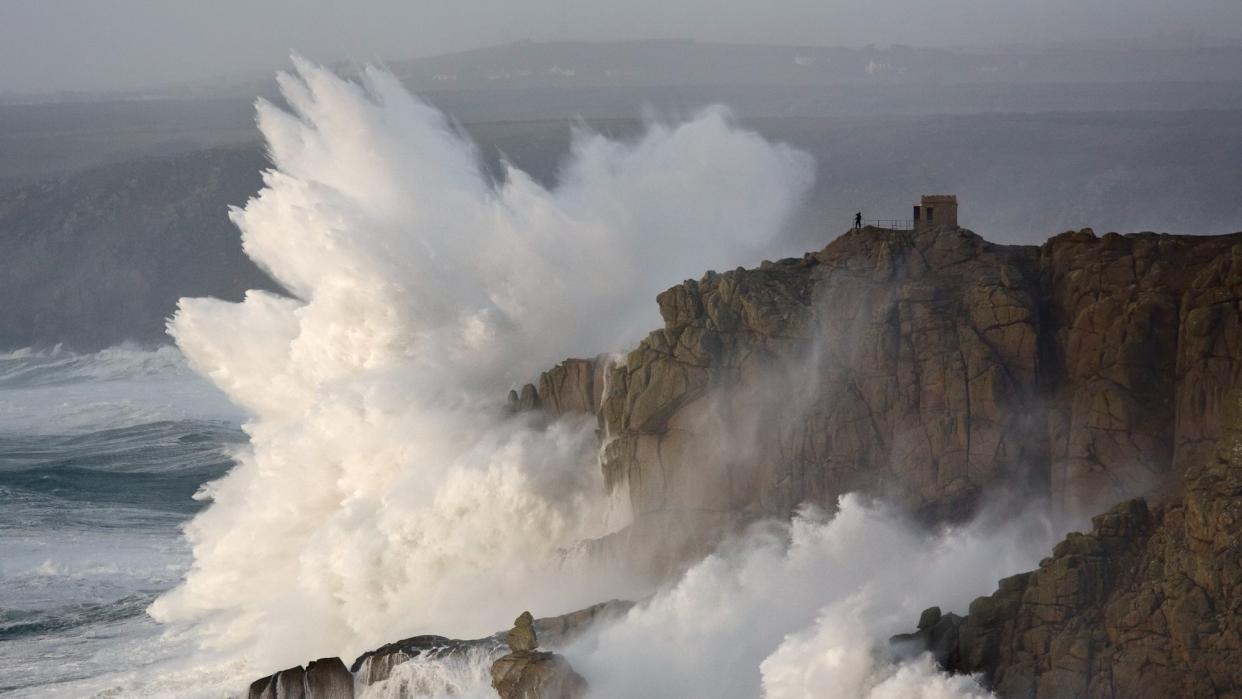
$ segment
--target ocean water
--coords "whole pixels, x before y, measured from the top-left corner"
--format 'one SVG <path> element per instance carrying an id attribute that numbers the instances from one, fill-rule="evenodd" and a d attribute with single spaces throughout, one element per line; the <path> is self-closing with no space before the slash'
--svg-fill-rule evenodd
<path id="1" fill-rule="evenodd" d="M 233 464 L 230 451 L 244 440 L 239 414 L 215 388 L 189 370 L 177 349 L 116 348 L 89 355 L 58 350 L 0 353 L 0 693 L 20 696 L 79 695 L 82 680 L 122 671 L 139 671 L 142 663 L 162 660 L 171 644 L 145 610 L 155 597 L 181 579 L 191 560 L 179 527 L 205 505 L 193 496 L 203 484 L 224 475 Z"/>

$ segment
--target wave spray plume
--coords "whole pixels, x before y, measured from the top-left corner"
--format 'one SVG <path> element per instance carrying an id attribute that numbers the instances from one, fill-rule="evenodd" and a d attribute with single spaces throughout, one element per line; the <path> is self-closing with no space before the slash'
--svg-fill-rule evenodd
<path id="1" fill-rule="evenodd" d="M 587 354 L 626 345 L 657 321 L 650 299 L 661 289 L 708 266 L 731 267 L 769 249 L 813 179 L 810 157 L 736 127 L 727 111 L 713 108 L 676 127 L 652 123 L 638 140 L 621 143 L 579 129 L 556 187 L 548 189 L 512 166 L 494 183 L 480 166 L 476 150 L 444 116 L 407 93 L 390 73 L 369 68 L 357 84 L 295 58 L 296 71 L 278 79 L 289 110 L 260 101 L 257 118 L 273 161 L 261 193 L 233 214 L 247 253 L 293 294 L 290 298 L 255 291 L 238 304 L 209 299 L 183 299 L 169 330 L 192 364 L 247 411 L 249 443 L 231 474 L 205 489 L 213 504 L 186 528 L 196 560 L 184 583 L 155 602 L 150 612 L 162 622 L 193 625 L 212 649 L 236 648 L 263 672 L 327 654 L 351 654 L 413 632 L 484 634 L 522 607 L 565 610 L 623 592 L 587 575 L 555 578 L 549 562 L 559 547 L 602 533 L 604 489 L 595 458 L 593 424 L 568 419 L 543 428 L 499 411 L 505 390 L 570 353 Z"/>

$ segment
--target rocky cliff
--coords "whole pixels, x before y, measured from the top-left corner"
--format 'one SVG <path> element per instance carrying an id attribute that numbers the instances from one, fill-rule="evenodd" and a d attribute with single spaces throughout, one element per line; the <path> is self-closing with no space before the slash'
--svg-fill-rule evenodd
<path id="1" fill-rule="evenodd" d="M 574 360 L 546 374 L 527 392 L 545 411 L 590 410 L 599 415 L 603 470 L 610 486 L 628 489 L 635 524 L 600 545 L 625 546 L 645 531 L 664 533 L 656 573 L 709 544 L 729 525 L 764 515 L 786 516 L 803 501 L 830 506 L 844 492 L 858 490 L 894 499 L 931 520 L 965 518 L 984 497 L 1043 497 L 1062 515 L 1081 516 L 1119 504 L 1094 518 L 1090 533 L 1070 535 L 1037 570 L 1001 581 L 997 593 L 974 601 L 966 618 L 929 609 L 907 641 L 932 651 L 947 670 L 983 674 L 1002 697 L 1242 697 L 1242 390 L 1242 321 L 1242 235 L 1207 237 L 1065 233 L 1038 247 L 994 246 L 968 231 L 949 228 L 918 233 L 868 229 L 849 233 L 816 254 L 690 280 L 659 296 L 665 326 L 621 360 Z"/>
<path id="2" fill-rule="evenodd" d="M 996 594 L 974 600 L 965 619 L 949 616 L 921 638 L 948 670 L 983 674 L 1002 697 L 1065 699 L 1120 697 L 1242 697 L 1242 390 L 1229 393 L 1223 431 L 1213 455 L 1186 470 L 1184 493 L 1159 506 L 1140 499 L 1128 501 L 1095 518 L 1090 533 L 1069 535 L 1035 571 L 1002 580 Z"/>
<path id="3" fill-rule="evenodd" d="M 1036 571 L 1002 580 L 996 594 L 976 600 L 965 617 L 929 610 L 906 642 L 931 649 L 947 670 L 982 673 L 1003 697 L 1242 696 L 1242 381 L 1242 236 L 1096 235 L 1088 230 L 1062 234 L 1037 247 L 993 245 L 968 230 L 943 228 L 920 232 L 865 229 L 848 233 L 817 253 L 702 277 L 671 288 L 657 298 L 665 324 L 625 356 L 568 360 L 509 395 L 511 409 L 596 415 L 604 476 L 610 488 L 629 495 L 632 524 L 590 545 L 604 555 L 645 554 L 628 562 L 665 576 L 711 548 L 724 533 L 762 516 L 788 517 L 802 502 L 832 507 L 840 494 L 857 491 L 889 498 L 931 522 L 967 518 L 987 498 L 1042 498 L 1064 516 L 1101 512 L 1089 533 L 1070 535 Z M 469 643 L 419 636 L 360 657 L 352 671 L 365 682 L 383 680 L 397 663 L 478 643 L 498 655 L 499 637 Z M 259 691 L 279 680 L 276 676 L 255 683 Z"/>
<path id="4" fill-rule="evenodd" d="M 659 531 L 663 565 L 736 524 L 760 516 L 787 516 L 803 502 L 832 506 L 844 492 L 861 491 L 899 501 L 930 520 L 966 518 L 986 495 L 1047 498 L 1060 513 L 1084 517 L 1127 497 L 1176 493 L 1187 468 L 1214 452 L 1224 394 L 1238 382 L 1242 353 L 1238 304 L 1242 291 L 1242 234 L 1208 237 L 1064 233 L 1039 246 L 997 246 L 964 229 L 945 228 L 917 233 L 869 228 L 848 233 L 815 254 L 689 280 L 659 295 L 664 324 L 623 359 L 569 360 L 510 398 L 520 407 L 538 405 L 549 411 L 594 411 L 599 419 L 604 473 L 610 486 L 627 489 L 635 520 L 630 530 L 611 537 L 617 542 Z"/>

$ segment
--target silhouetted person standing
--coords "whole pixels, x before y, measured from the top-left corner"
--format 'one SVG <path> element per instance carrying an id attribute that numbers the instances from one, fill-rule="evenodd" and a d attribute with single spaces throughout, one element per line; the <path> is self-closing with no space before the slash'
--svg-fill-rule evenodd
<path id="1" fill-rule="evenodd" d="M 854 221 L 855 221 L 854 225 L 855 229 L 861 229 L 862 225 L 862 216 L 861 212 L 856 213 Z"/>

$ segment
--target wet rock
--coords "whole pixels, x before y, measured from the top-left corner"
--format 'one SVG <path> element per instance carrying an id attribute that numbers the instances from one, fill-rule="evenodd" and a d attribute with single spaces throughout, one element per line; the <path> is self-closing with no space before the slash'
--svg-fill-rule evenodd
<path id="1" fill-rule="evenodd" d="M 300 666 L 284 670 L 256 681 L 250 686 L 248 695 L 250 699 L 352 699 L 354 695 L 354 677 L 339 658 L 333 657 L 313 661 L 304 669 Z"/>
<path id="2" fill-rule="evenodd" d="M 896 654 L 902 657 L 910 657 L 928 650 L 942 667 L 953 664 L 959 641 L 959 630 L 963 620 L 961 616 L 954 614 L 942 614 L 939 607 L 933 607 L 923 611 L 918 624 L 918 630 L 913 633 L 896 635 L 890 638 L 890 645 Z"/>
<path id="3" fill-rule="evenodd" d="M 336 657 L 314 661 L 308 664 L 304 679 L 306 690 L 306 699 L 351 699 L 354 695 L 354 678 L 341 659 Z"/>
<path id="4" fill-rule="evenodd" d="M 433 635 L 420 635 L 388 644 L 360 656 L 355 660 L 350 669 L 362 685 L 368 685 L 388 679 L 395 667 L 414 658 L 433 659 L 465 653 L 474 648 L 493 651 L 499 647 L 499 643 L 493 639 L 459 640 Z"/>
<path id="5" fill-rule="evenodd" d="M 529 651 L 516 651 L 497 659 L 491 669 L 492 685 L 502 699 L 579 699 L 586 695 L 587 683 L 568 663 L 563 656 L 549 652 Z"/>
<path id="6" fill-rule="evenodd" d="M 250 686 L 248 695 L 250 699 L 301 699 L 305 696 L 304 679 L 305 672 L 303 667 L 299 665 L 293 668 L 286 669 L 255 681 Z"/>

